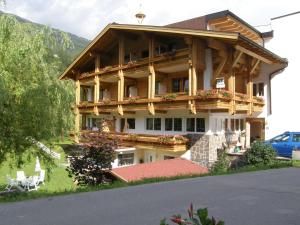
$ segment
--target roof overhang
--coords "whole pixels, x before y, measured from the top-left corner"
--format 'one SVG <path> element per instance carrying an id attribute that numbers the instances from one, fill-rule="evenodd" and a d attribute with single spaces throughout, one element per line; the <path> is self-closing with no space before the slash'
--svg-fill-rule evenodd
<path id="1" fill-rule="evenodd" d="M 206 30 L 174 28 L 168 27 L 156 26 L 138 25 L 118 24 L 112 23 L 114 24 L 108 24 L 96 37 L 79 55 L 68 67 L 64 72 L 58 79 L 63 79 L 68 78 L 75 79 L 75 72 L 80 66 L 80 61 L 85 57 L 92 53 L 94 47 L 99 41 L 107 32 L 112 30 L 127 31 L 137 31 L 164 34 L 173 34 L 185 36 L 190 36 L 206 38 L 210 38 L 228 41 L 234 45 L 241 46 L 250 52 L 255 50 L 259 56 L 260 55 L 274 63 L 287 63 L 286 60 L 269 51 L 261 46 L 238 33 L 230 32 L 223 32 Z"/>

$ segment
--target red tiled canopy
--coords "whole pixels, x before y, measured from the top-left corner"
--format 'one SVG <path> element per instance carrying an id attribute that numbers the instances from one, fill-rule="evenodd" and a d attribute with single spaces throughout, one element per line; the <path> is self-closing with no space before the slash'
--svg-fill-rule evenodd
<path id="1" fill-rule="evenodd" d="M 165 160 L 149 163 L 139 164 L 131 166 L 124 167 L 112 169 L 111 173 L 115 176 L 124 181 L 129 182 L 136 181 L 149 178 L 164 177 L 186 176 L 187 175 L 198 175 L 205 174 L 209 172 L 207 168 L 200 166 L 196 164 L 191 161 L 181 158 L 177 158 L 175 159 Z"/>

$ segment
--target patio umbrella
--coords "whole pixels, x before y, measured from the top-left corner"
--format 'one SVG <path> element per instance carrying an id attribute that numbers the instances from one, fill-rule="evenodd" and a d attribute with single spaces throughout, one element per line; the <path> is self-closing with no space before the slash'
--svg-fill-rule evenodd
<path id="1" fill-rule="evenodd" d="M 36 172 L 40 172 L 41 170 L 41 168 L 38 156 L 36 158 L 35 171 Z"/>

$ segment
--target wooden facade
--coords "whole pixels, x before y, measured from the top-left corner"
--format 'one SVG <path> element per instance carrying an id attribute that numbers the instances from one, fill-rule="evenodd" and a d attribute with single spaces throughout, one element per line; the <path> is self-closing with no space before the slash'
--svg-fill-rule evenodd
<path id="1" fill-rule="evenodd" d="M 75 136 L 80 132 L 80 115 L 92 114 L 97 115 L 117 115 L 121 117 L 128 114 L 134 114 L 139 111 L 144 111 L 152 115 L 166 113 L 171 110 L 186 110 L 193 114 L 200 112 L 222 112 L 230 115 L 243 114 L 250 116 L 254 113 L 262 112 L 265 104 L 263 98 L 253 96 L 253 79 L 261 73 L 261 64 L 285 64 L 286 61 L 254 42 L 260 38 L 254 31 L 248 31 L 244 26 L 239 26 L 234 18 L 213 19 L 208 24 L 216 30 L 209 31 L 161 27 L 109 24 L 70 66 L 61 77 L 74 79 L 76 83 Z M 172 150 L 184 150 L 183 143 L 174 143 Z M 149 138 L 139 137 L 137 143 L 146 143 Z M 221 80 L 225 84 L 219 89 L 216 83 Z M 130 96 L 129 90 L 133 90 L 134 95 Z M 156 145 L 165 145 L 154 140 Z M 208 64 L 208 56 L 210 57 L 211 65 Z M 174 79 L 176 79 L 176 88 L 174 88 Z M 83 96 L 91 93 L 89 98 Z M 163 88 L 160 92 L 158 85 Z M 242 35 L 238 33 L 240 27 Z M 206 82 L 209 77 L 209 86 Z M 128 142 L 130 138 L 125 138 Z"/>

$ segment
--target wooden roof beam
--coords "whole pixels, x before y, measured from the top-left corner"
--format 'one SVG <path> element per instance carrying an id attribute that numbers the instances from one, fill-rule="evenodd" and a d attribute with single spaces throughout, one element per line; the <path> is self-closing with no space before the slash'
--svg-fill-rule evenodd
<path id="1" fill-rule="evenodd" d="M 259 58 L 258 60 L 257 58 L 252 66 L 252 68 L 250 70 L 250 74 L 253 74 L 255 71 L 260 62 Z"/>
<path id="2" fill-rule="evenodd" d="M 235 55 L 232 65 L 232 68 L 235 68 L 240 60 L 243 54 L 243 52 L 241 51 L 237 51 L 236 57 Z"/>
<path id="3" fill-rule="evenodd" d="M 215 28 L 226 28 L 231 26 L 236 23 L 232 22 L 234 21 L 227 21 L 227 23 L 219 24 L 214 25 Z"/>
<path id="4" fill-rule="evenodd" d="M 239 45 L 237 45 L 236 44 L 235 49 L 241 51 L 246 54 L 253 57 L 254 58 L 258 59 L 268 64 L 272 64 L 272 61 L 262 56 L 247 49 Z"/>
<path id="5" fill-rule="evenodd" d="M 214 25 L 227 23 L 229 21 L 228 17 L 224 17 L 226 18 L 221 18 L 212 20 L 208 22 L 208 24 L 214 26 Z"/>

